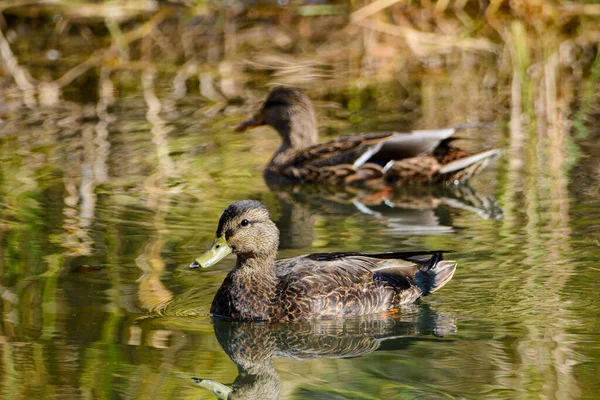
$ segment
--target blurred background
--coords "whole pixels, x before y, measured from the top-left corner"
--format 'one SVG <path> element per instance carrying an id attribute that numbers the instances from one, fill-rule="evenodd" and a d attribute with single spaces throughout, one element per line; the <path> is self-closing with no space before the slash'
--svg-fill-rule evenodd
<path id="1" fill-rule="evenodd" d="M 600 301 L 597 296 L 600 280 L 600 4 L 593 1 L 519 0 L 204 1 L 200 0 L 161 1 L 3 0 L 0 11 L 0 398 L 215 398 L 189 378 L 197 376 L 231 384 L 241 364 L 215 332 L 207 311 L 213 296 L 234 260 L 230 258 L 209 271 L 191 271 L 186 266 L 211 244 L 221 211 L 233 201 L 250 198 L 265 202 L 282 232 L 281 257 L 324 251 L 454 250 L 459 270 L 449 284 L 409 312 L 385 322 L 385 329 L 369 321 L 360 327 L 369 337 L 404 336 L 404 342 L 355 358 L 277 359 L 262 384 L 277 385 L 280 398 L 305 399 L 511 398 L 592 399 L 600 392 Z M 322 141 L 357 132 L 441 128 L 481 122 L 486 126 L 461 132 L 460 146 L 475 151 L 500 147 L 504 155 L 467 186 L 411 187 L 385 194 L 317 187 L 268 187 L 261 172 L 280 142 L 278 135 L 267 126 L 241 134 L 232 129 L 254 112 L 275 83 L 302 87 L 314 101 Z M 248 345 L 269 365 L 272 354 L 264 343 Z M 339 334 L 353 329 L 318 325 L 307 330 Z"/>

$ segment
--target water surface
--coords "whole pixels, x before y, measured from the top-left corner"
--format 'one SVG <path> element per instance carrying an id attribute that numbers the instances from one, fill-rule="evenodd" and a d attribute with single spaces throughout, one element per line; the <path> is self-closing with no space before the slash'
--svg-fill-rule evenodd
<path id="1" fill-rule="evenodd" d="M 590 17 L 580 16 L 581 31 L 549 30 L 535 33 L 527 19 L 516 18 L 499 29 L 502 39 L 481 29 L 472 38 L 489 40 L 491 50 L 454 47 L 451 53 L 410 45 L 364 25 L 348 25 L 348 13 L 342 8 L 267 8 L 247 13 L 235 8 L 203 11 L 166 7 L 112 23 L 61 9 L 35 13 L 19 8 L 5 9 L 4 41 L 35 84 L 29 89 L 5 63 L 0 73 L 0 298 L 0 398 L 113 399 L 215 398 L 191 378 L 237 385 L 237 397 L 297 399 L 527 398 L 592 399 L 600 392 L 600 302 L 597 295 L 600 282 L 600 164 L 597 44 L 588 37 Z M 235 259 L 228 258 L 208 271 L 189 270 L 188 264 L 211 244 L 221 211 L 233 201 L 254 198 L 268 206 L 282 233 L 280 257 L 327 251 L 399 251 L 447 249 L 459 268 L 447 287 L 393 316 L 293 325 L 227 324 L 211 321 L 208 312 L 213 296 Z M 231 128 L 251 114 L 272 83 L 290 83 L 304 87 L 315 100 L 323 140 L 351 132 L 438 128 L 482 120 L 489 127 L 464 130 L 460 144 L 472 150 L 503 148 L 504 156 L 465 187 L 411 187 L 383 193 L 315 187 L 268 187 L 261 170 L 279 144 L 277 133 L 265 127 L 237 135 Z M 159 33 L 130 43 L 119 34 L 137 29 L 158 16 L 164 19 Z M 115 44 L 111 54 L 77 76 L 70 70 L 94 55 L 92 49 Z M 447 15 L 437 22 L 450 29 L 464 19 Z M 508 37 L 522 31 L 531 35 L 528 47 Z M 391 8 L 389 16 L 413 15 L 412 9 Z M 355 51 L 339 53 L 340 43 Z M 510 62 L 507 55 L 527 54 Z"/>

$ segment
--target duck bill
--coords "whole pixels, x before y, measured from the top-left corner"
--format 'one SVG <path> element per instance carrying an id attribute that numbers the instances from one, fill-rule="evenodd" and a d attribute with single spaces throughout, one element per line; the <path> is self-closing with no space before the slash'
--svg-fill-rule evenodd
<path id="1" fill-rule="evenodd" d="M 208 268 L 212 266 L 217 263 L 231 253 L 232 251 L 227 242 L 224 234 L 215 240 L 212 246 L 209 250 L 199 257 L 191 264 L 190 263 L 190 268 Z"/>
<path id="2" fill-rule="evenodd" d="M 232 388 L 226 385 L 220 383 L 216 381 L 206 379 L 192 378 L 192 379 L 198 386 L 209 390 L 220 400 L 227 400 L 232 391 Z"/>
<path id="3" fill-rule="evenodd" d="M 253 117 L 243 122 L 235 128 L 235 131 L 239 132 L 244 131 L 249 128 L 258 126 L 265 125 L 265 123 L 262 118 L 262 114 L 258 114 Z"/>

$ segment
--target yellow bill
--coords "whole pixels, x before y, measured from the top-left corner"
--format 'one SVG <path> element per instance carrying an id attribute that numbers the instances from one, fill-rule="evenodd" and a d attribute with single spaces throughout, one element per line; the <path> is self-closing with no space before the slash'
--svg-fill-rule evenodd
<path id="1" fill-rule="evenodd" d="M 192 378 L 193 381 L 199 386 L 209 390 L 214 393 L 218 400 L 227 400 L 229 396 L 233 390 L 232 388 L 216 381 L 206 379 Z"/>
<path id="2" fill-rule="evenodd" d="M 240 131 L 244 131 L 249 128 L 258 126 L 265 125 L 265 123 L 262 118 L 263 117 L 259 114 L 258 114 L 253 117 L 243 122 L 235 128 L 235 131 L 240 132 Z"/>
<path id="3" fill-rule="evenodd" d="M 191 264 L 190 263 L 190 268 L 207 268 L 212 266 L 217 263 L 232 252 L 232 251 L 227 242 L 224 234 L 215 240 L 212 246 L 209 250 L 199 257 Z"/>

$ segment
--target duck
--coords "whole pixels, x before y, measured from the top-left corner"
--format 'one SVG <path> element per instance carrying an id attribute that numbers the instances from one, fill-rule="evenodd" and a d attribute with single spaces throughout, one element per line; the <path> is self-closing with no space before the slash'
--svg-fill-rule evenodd
<path id="1" fill-rule="evenodd" d="M 403 305 L 412 303 L 444 286 L 452 277 L 456 269 L 456 262 L 443 260 L 444 251 L 394 252 L 372 254 L 356 252 L 315 253 L 291 258 L 276 260 L 279 241 L 279 230 L 271 218 L 267 207 L 255 200 L 243 200 L 229 205 L 221 215 L 212 247 L 190 264 L 191 268 L 209 268 L 230 254 L 237 256 L 235 267 L 228 273 L 213 300 L 210 311 L 212 317 L 238 321 L 265 321 L 269 322 L 323 319 L 393 312 Z"/>
<path id="2" fill-rule="evenodd" d="M 235 130 L 239 132 L 258 126 L 269 125 L 279 133 L 282 142 L 264 170 L 265 181 L 285 184 L 314 183 L 375 188 L 413 184 L 424 184 L 450 182 L 457 184 L 466 182 L 501 154 L 501 150 L 495 149 L 473 154 L 452 145 L 453 136 L 461 127 L 433 130 L 417 130 L 406 133 L 391 132 L 368 133 L 345 136 L 333 141 L 319 144 L 317 123 L 313 105 L 309 97 L 298 87 L 277 86 L 272 89 L 256 114 L 237 126 Z"/>

